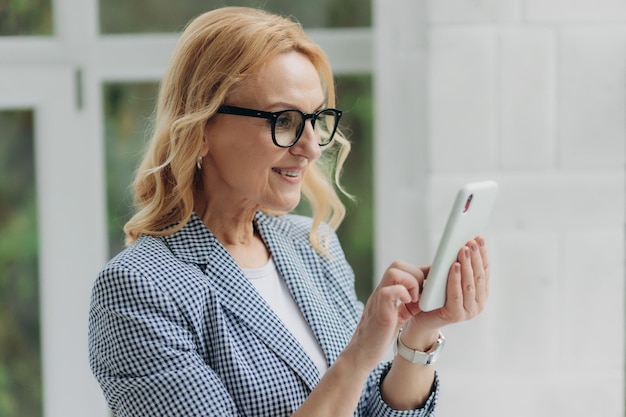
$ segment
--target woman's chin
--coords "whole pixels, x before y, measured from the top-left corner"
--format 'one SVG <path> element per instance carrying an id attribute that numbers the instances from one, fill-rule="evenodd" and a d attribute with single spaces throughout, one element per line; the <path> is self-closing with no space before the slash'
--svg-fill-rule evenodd
<path id="1" fill-rule="evenodd" d="M 263 211 L 274 214 L 284 214 L 288 213 L 292 211 L 297 207 L 300 202 L 300 197 L 294 201 L 285 201 L 279 204 L 274 204 L 263 207 Z"/>

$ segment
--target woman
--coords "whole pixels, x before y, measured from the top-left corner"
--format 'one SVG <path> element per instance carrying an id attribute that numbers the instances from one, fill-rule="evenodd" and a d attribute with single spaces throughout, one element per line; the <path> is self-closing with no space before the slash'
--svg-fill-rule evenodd
<path id="1" fill-rule="evenodd" d="M 440 310 L 422 313 L 416 304 L 427 270 L 399 261 L 389 266 L 364 308 L 355 297 L 353 275 L 334 233 L 345 212 L 335 190 L 349 144 L 336 129 L 342 113 L 335 108 L 333 77 L 326 57 L 295 22 L 254 9 L 225 7 L 205 14 L 191 22 L 179 41 L 161 86 L 154 135 L 134 182 L 137 212 L 125 227 L 130 246 L 107 264 L 94 285 L 90 313 L 89 341 L 91 366 L 113 412 L 118 416 L 426 416 L 434 413 L 440 385 L 431 364 L 443 343 L 440 327 L 471 318 L 482 310 L 488 291 L 487 251 L 481 238 L 468 242 L 450 270 L 446 305 Z M 298 205 L 302 193 L 313 206 L 313 219 L 287 214 Z M 390 343 L 396 343 L 400 352 L 391 363 L 380 363 Z"/>

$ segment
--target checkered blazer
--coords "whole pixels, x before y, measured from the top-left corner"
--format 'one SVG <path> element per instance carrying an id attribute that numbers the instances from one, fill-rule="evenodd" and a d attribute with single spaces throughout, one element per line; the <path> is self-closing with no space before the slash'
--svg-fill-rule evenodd
<path id="1" fill-rule="evenodd" d="M 143 236 L 107 264 L 94 283 L 89 318 L 89 351 L 91 368 L 102 388 L 111 410 L 119 417 L 175 416 L 230 416 L 271 417 L 288 416 L 297 409 L 320 380 L 319 371 L 303 349 L 245 277 L 230 255 L 197 216 L 193 215 L 190 221 L 178 232 L 166 237 Z M 334 234 L 330 245 L 330 257 L 321 257 L 308 242 L 311 219 L 290 215 L 277 217 L 258 212 L 255 219 L 258 228 L 296 302 L 313 331 L 330 366 L 349 341 L 363 309 L 354 292 L 353 274 Z M 370 376 L 364 388 L 355 416 L 433 416 L 438 394 L 438 382 L 423 409 L 407 412 L 392 411 L 381 399 L 378 383 L 390 364 L 381 364 Z"/>

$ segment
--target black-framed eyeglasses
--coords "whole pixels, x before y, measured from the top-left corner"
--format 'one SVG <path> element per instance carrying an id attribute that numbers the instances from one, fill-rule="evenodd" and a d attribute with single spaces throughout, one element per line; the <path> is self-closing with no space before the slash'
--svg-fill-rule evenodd
<path id="1" fill-rule="evenodd" d="M 318 144 L 321 146 L 325 146 L 331 143 L 336 132 L 342 111 L 336 109 L 330 108 L 320 110 L 312 114 L 307 114 L 295 109 L 284 110 L 275 112 L 269 112 L 232 106 L 224 105 L 217 110 L 217 113 L 260 118 L 269 120 L 271 124 L 271 131 L 273 143 L 277 146 L 283 148 L 288 148 L 294 146 L 300 138 L 304 130 L 306 120 L 310 119 L 313 128 L 319 139 Z"/>

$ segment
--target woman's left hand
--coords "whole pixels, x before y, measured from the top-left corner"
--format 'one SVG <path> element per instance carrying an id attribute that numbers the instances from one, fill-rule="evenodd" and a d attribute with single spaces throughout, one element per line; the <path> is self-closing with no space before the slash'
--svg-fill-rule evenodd
<path id="1" fill-rule="evenodd" d="M 484 238 L 478 237 L 468 242 L 459 252 L 457 260 L 451 267 L 448 274 L 447 295 L 445 304 L 442 308 L 427 312 L 422 312 L 419 308 L 418 303 L 411 303 L 405 305 L 413 316 L 411 324 L 423 331 L 435 330 L 450 324 L 471 319 L 483 311 L 489 294 L 489 284 L 490 270 L 487 250 Z"/>
<path id="2" fill-rule="evenodd" d="M 413 349 L 425 352 L 432 348 L 438 337 L 439 329 L 447 325 L 473 318 L 483 310 L 489 293 L 489 265 L 485 241 L 481 236 L 471 240 L 459 251 L 456 262 L 451 266 L 448 276 L 446 302 L 442 308 L 426 312 L 420 310 L 418 301 L 409 302 L 399 307 L 399 323 L 403 328 L 400 338 L 403 344 Z M 435 376 L 433 367 L 423 366 L 408 366 L 407 360 L 402 357 L 395 360 L 381 387 L 381 396 L 390 407 L 401 410 L 408 410 L 423 406 L 431 394 L 431 389 Z M 422 268 L 423 275 L 413 274 L 421 287 L 429 268 Z"/>

